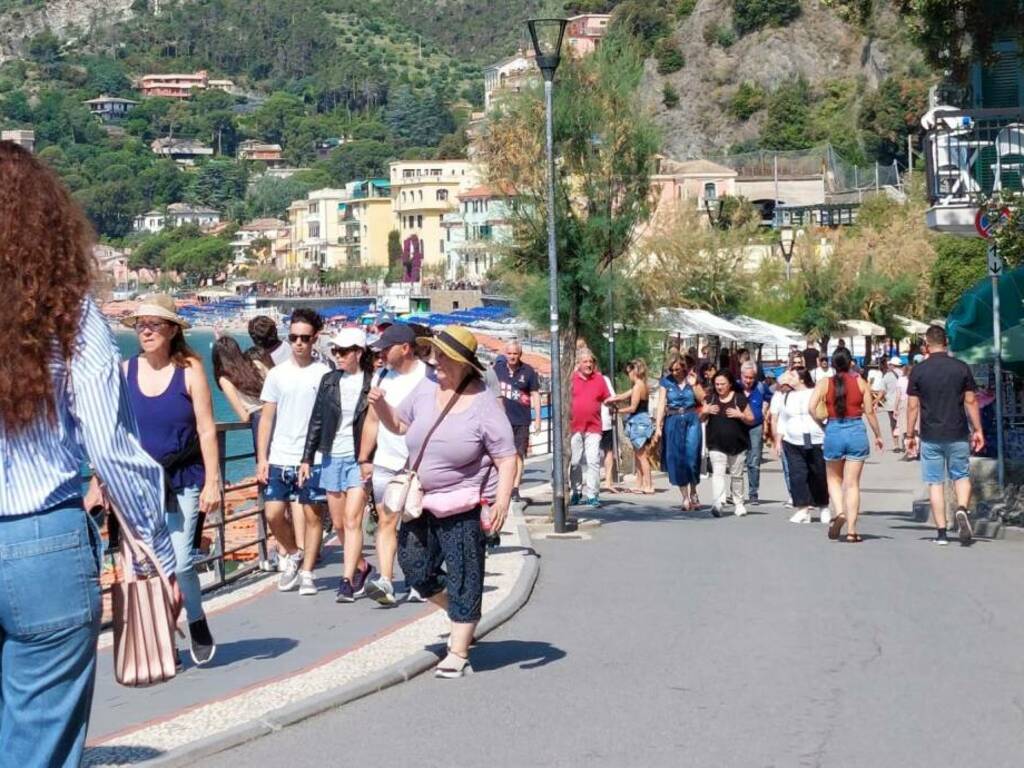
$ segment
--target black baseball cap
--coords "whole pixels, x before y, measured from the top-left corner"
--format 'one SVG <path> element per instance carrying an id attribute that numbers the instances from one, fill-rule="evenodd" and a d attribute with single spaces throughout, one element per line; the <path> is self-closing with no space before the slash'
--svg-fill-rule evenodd
<path id="1" fill-rule="evenodd" d="M 415 345 L 417 340 L 416 334 L 413 328 L 405 324 L 393 324 L 386 328 L 380 336 L 371 346 L 371 350 L 377 352 L 385 350 L 394 345 L 406 343 L 411 345 Z"/>

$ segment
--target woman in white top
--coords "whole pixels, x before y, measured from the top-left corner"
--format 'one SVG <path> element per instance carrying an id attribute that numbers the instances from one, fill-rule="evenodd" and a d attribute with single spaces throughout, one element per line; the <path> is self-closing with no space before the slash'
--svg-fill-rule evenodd
<path id="1" fill-rule="evenodd" d="M 821 521 L 827 524 L 830 520 L 826 468 L 823 452 L 824 433 L 817 421 L 811 415 L 809 406 L 814 384 L 805 368 L 790 370 L 779 379 L 780 385 L 792 387 L 789 392 L 781 395 L 783 401 L 780 407 L 780 430 L 776 437 L 776 451 L 784 451 L 788 470 L 793 503 L 796 510 L 790 521 L 796 523 L 810 523 L 816 507 L 820 512 Z"/>

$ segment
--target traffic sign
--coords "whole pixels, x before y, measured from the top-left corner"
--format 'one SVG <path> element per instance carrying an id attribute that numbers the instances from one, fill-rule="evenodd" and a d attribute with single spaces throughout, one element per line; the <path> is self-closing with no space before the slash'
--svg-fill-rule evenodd
<path id="1" fill-rule="evenodd" d="M 1007 206 L 1000 209 L 994 209 L 980 208 L 977 213 L 975 219 L 975 227 L 981 237 L 988 239 L 992 237 L 998 230 L 1008 222 L 1011 216 L 1011 211 Z"/>
<path id="2" fill-rule="evenodd" d="M 995 277 L 999 276 L 1002 272 L 1003 266 L 1002 260 L 998 253 L 998 250 L 994 243 L 988 245 L 987 254 L 988 267 L 990 276 Z"/>

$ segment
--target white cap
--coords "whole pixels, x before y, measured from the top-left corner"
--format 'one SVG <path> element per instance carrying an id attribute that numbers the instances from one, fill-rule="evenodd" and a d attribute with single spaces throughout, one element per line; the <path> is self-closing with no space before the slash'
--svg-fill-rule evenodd
<path id="1" fill-rule="evenodd" d="M 331 345 L 341 348 L 356 347 L 366 348 L 367 344 L 366 333 L 362 328 L 346 327 L 341 329 L 331 338 Z"/>
<path id="2" fill-rule="evenodd" d="M 889 365 L 892 367 L 903 367 L 903 363 L 899 357 L 894 357 L 889 360 Z"/>

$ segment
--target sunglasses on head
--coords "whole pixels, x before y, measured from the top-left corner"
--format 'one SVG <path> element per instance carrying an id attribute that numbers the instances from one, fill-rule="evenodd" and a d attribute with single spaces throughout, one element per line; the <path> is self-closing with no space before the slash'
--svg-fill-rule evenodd
<path id="1" fill-rule="evenodd" d="M 292 343 L 301 342 L 307 344 L 312 341 L 313 335 L 311 334 L 299 334 L 289 333 L 288 338 L 289 342 Z"/>
<path id="2" fill-rule="evenodd" d="M 341 347 L 336 346 L 332 346 L 330 351 L 332 355 L 339 356 L 345 355 L 355 351 L 360 351 L 361 348 L 357 346 Z"/>

